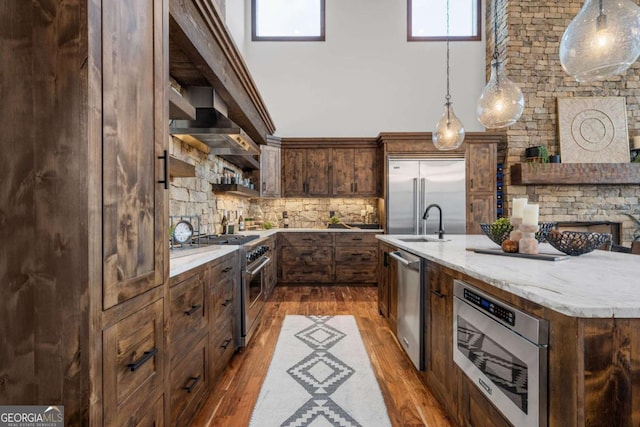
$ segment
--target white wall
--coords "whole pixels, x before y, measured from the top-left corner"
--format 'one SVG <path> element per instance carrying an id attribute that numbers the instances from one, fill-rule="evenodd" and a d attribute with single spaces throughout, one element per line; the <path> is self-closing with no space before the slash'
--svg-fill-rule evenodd
<path id="1" fill-rule="evenodd" d="M 326 0 L 326 42 L 251 42 L 251 0 L 244 0 L 245 33 L 243 54 L 277 128 L 276 134 L 280 136 L 310 137 L 335 136 L 375 136 L 382 131 L 432 131 L 442 113 L 446 87 L 446 42 L 406 42 L 406 0 Z M 485 55 L 483 42 L 451 42 L 451 93 L 455 111 L 468 131 L 484 130 L 476 119 L 475 104 L 484 85 Z M 227 2 L 227 9 L 241 0 L 231 0 Z"/>
<path id="2" fill-rule="evenodd" d="M 238 48 L 242 54 L 246 56 L 245 47 L 245 7 L 244 0 L 227 0 L 225 4 L 225 22 L 230 31 L 233 38 Z M 250 21 L 248 21 L 249 29 L 247 33 L 250 40 Z M 248 6 L 250 11 L 251 4 L 249 1 Z"/>

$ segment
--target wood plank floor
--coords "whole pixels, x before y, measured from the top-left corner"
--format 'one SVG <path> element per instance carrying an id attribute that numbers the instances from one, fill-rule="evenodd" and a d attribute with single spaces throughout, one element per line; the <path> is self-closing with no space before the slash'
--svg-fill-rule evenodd
<path id="1" fill-rule="evenodd" d="M 307 287 L 277 287 L 266 306 L 260 325 L 248 347 L 236 354 L 194 422 L 193 426 L 247 426 L 270 362 L 284 317 L 288 314 L 309 315 L 329 315 L 350 314 L 355 317 L 384 398 L 391 421 L 394 426 L 413 426 L 448 427 L 452 425 L 437 401 L 421 382 L 419 375 L 393 336 L 384 319 L 378 313 L 376 287 L 311 286 Z"/>

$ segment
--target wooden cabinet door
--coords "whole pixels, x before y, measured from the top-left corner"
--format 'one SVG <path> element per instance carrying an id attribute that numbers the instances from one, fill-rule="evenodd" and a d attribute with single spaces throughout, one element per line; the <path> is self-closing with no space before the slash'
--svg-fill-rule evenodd
<path id="1" fill-rule="evenodd" d="M 261 179 L 260 188 L 261 196 L 266 197 L 280 197 L 281 164 L 280 149 L 281 148 L 267 145 L 263 145 L 261 149 L 261 166 L 260 173 Z"/>
<path id="2" fill-rule="evenodd" d="M 329 179 L 329 166 L 331 161 L 330 154 L 330 149 L 307 149 L 306 170 L 306 179 L 307 195 L 315 197 L 320 196 L 327 196 L 330 194 Z"/>
<path id="3" fill-rule="evenodd" d="M 306 149 L 292 149 L 283 149 L 282 156 L 282 196 L 286 197 L 297 196 L 301 196 L 305 195 L 306 188 L 306 184 L 305 180 L 306 176 Z"/>
<path id="4" fill-rule="evenodd" d="M 332 179 L 333 177 L 332 195 L 337 196 L 350 196 L 354 193 L 355 189 L 354 162 L 357 161 L 354 157 L 355 153 L 354 149 L 348 148 L 334 148 L 332 151 Z"/>
<path id="5" fill-rule="evenodd" d="M 467 203 L 466 228 L 468 234 L 481 234 L 480 223 L 486 223 L 493 222 L 497 216 L 497 209 L 496 188 L 497 184 L 496 175 L 497 161 L 496 144 L 492 143 L 473 143 L 467 145 L 466 162 L 467 183 L 466 187 L 467 195 Z"/>
<path id="6" fill-rule="evenodd" d="M 163 54 L 163 17 L 162 2 L 151 0 L 114 0 L 104 3 L 102 10 L 102 34 L 103 150 L 103 304 L 105 309 L 127 300 L 163 283 L 167 235 L 164 211 L 165 189 L 157 181 L 162 179 L 165 165 L 157 158 L 162 155 L 167 145 L 164 135 L 166 125 L 164 104 L 166 79 Z"/>
<path id="7" fill-rule="evenodd" d="M 483 144 L 477 143 L 467 144 L 467 160 L 466 164 L 467 174 L 467 192 L 495 192 L 496 188 L 496 177 L 497 159 L 496 144 L 490 143 Z"/>
<path id="8" fill-rule="evenodd" d="M 470 194 L 467 194 L 467 234 L 483 234 L 480 228 L 480 223 L 492 223 L 496 218 L 496 199 L 489 193 L 474 193 Z"/>
<path id="9" fill-rule="evenodd" d="M 457 387 L 456 366 L 453 360 L 453 277 L 437 265 L 429 263 L 427 267 L 425 303 L 427 307 L 424 326 L 426 347 L 426 359 L 425 368 L 427 381 L 446 408 L 449 413 L 453 414 L 457 413 L 456 405 L 458 392 Z"/>
<path id="10" fill-rule="evenodd" d="M 358 149 L 354 149 L 355 154 L 354 171 L 354 192 L 358 197 L 369 196 L 377 196 L 377 149 L 373 148 L 362 148 Z"/>
<path id="11" fill-rule="evenodd" d="M 387 247 L 379 244 L 378 252 L 379 250 L 378 285 L 378 306 L 379 312 L 383 317 L 388 318 L 389 314 L 389 259 Z"/>
<path id="12" fill-rule="evenodd" d="M 394 335 L 396 335 L 397 328 L 398 308 L 398 262 L 394 259 L 388 256 L 388 281 L 389 303 L 389 325 Z"/>

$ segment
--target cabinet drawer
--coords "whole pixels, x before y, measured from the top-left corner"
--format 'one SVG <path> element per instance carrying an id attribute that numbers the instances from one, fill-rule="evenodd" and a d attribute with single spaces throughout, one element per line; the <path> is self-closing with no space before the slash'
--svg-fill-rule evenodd
<path id="1" fill-rule="evenodd" d="M 377 239 L 375 238 L 375 234 L 371 233 L 351 232 L 345 232 L 341 233 L 336 233 L 335 238 L 335 246 L 373 246 L 377 247 Z"/>
<path id="2" fill-rule="evenodd" d="M 224 322 L 216 325 L 212 328 L 210 347 L 211 382 L 213 385 L 217 381 L 234 354 L 236 349 L 235 340 L 234 326 L 233 322 Z"/>
<path id="3" fill-rule="evenodd" d="M 335 254 L 336 264 L 370 263 L 376 263 L 377 259 L 377 247 L 336 247 Z"/>
<path id="4" fill-rule="evenodd" d="M 377 281 L 376 264 L 370 264 L 368 265 L 354 265 L 344 266 L 336 265 L 336 282 L 343 283 L 374 283 Z"/>
<path id="5" fill-rule="evenodd" d="M 157 401 L 157 396 L 162 395 L 164 346 L 163 335 L 163 300 L 159 299 L 103 331 L 103 377 L 105 425 L 123 425 L 150 397 Z"/>
<path id="6" fill-rule="evenodd" d="M 302 247 L 290 248 L 282 248 L 281 252 L 280 263 L 284 265 L 298 265 L 302 267 L 307 266 L 324 266 L 330 269 L 330 266 L 333 261 L 333 253 L 332 248 L 326 247 L 300 246 Z"/>
<path id="7" fill-rule="evenodd" d="M 327 264 L 317 265 L 289 265 L 283 264 L 281 267 L 283 282 L 298 283 L 315 283 L 313 282 L 322 283 L 331 282 L 333 279 L 333 267 L 331 262 Z"/>
<path id="8" fill-rule="evenodd" d="M 237 290 L 239 286 L 240 280 L 237 263 L 237 256 L 234 254 L 232 258 L 224 259 L 207 270 L 207 278 L 206 280 L 211 303 L 210 310 L 210 322 L 213 326 L 218 323 L 234 316 L 235 308 L 237 301 Z"/>
<path id="9" fill-rule="evenodd" d="M 171 324 L 169 333 L 170 341 L 170 358 L 172 362 L 176 356 L 181 357 L 184 345 L 197 341 L 198 337 L 207 330 L 208 324 L 207 314 L 208 310 L 206 295 L 203 278 L 204 273 L 200 272 L 171 287 L 169 293 L 170 301 Z"/>
<path id="10" fill-rule="evenodd" d="M 280 245 L 285 246 L 333 246 L 333 233 L 321 233 L 316 232 L 306 233 L 299 233 L 295 232 L 289 233 L 287 232 L 280 235 L 281 240 Z"/>
<path id="11" fill-rule="evenodd" d="M 191 420 L 196 413 L 207 394 L 209 389 L 208 354 L 208 340 L 206 336 L 193 348 L 182 348 L 182 357 L 175 366 L 173 364 L 170 377 L 171 403 L 170 409 L 172 426 L 184 426 L 189 425 Z"/>

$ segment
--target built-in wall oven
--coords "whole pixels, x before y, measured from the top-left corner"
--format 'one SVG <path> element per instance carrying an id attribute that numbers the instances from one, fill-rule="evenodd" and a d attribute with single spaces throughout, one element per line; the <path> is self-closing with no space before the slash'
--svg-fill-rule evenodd
<path id="1" fill-rule="evenodd" d="M 262 238 L 251 242 L 241 246 L 240 250 L 241 264 L 241 272 L 242 276 L 241 281 L 240 304 L 240 322 L 238 322 L 239 330 L 238 335 L 239 339 L 238 346 L 242 347 L 246 346 L 256 328 L 263 309 L 265 304 L 266 284 L 265 269 L 271 262 L 270 252 L 271 248 L 264 244 L 266 239 Z"/>
<path id="2" fill-rule="evenodd" d="M 453 332 L 454 361 L 479 389 L 514 426 L 523 427 L 546 427 L 548 423 L 547 418 L 547 368 L 548 322 L 531 316 L 496 299 L 457 279 L 454 283 L 454 309 Z"/>

